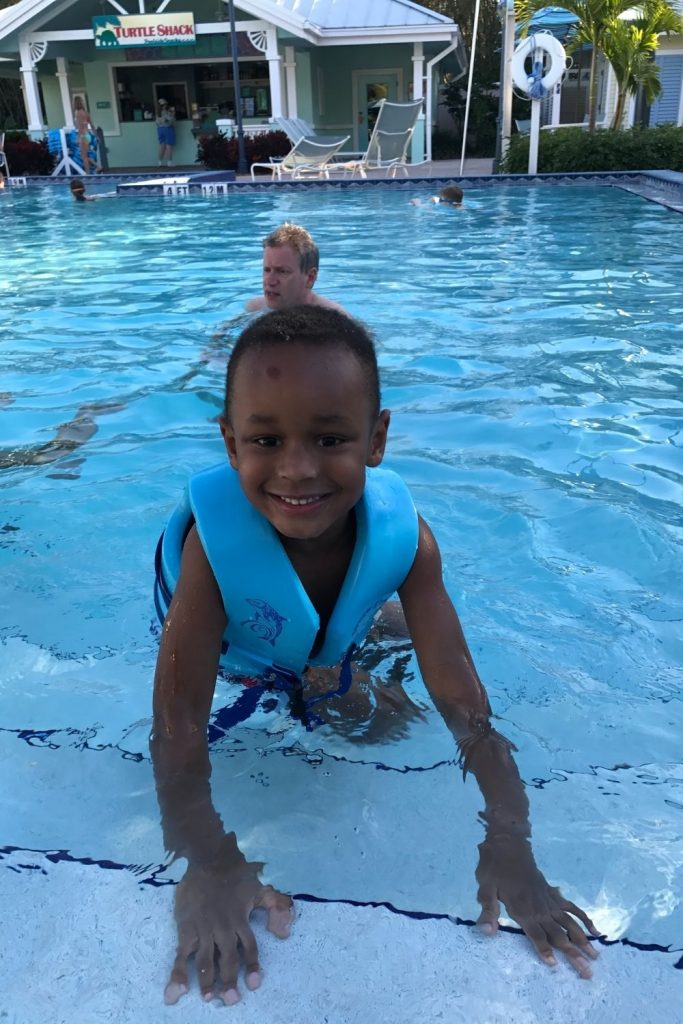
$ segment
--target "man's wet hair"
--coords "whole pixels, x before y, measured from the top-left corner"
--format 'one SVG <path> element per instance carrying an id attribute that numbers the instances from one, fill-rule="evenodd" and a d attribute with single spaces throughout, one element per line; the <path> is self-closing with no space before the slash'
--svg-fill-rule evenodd
<path id="1" fill-rule="evenodd" d="M 264 250 L 268 248 L 276 248 L 288 245 L 297 253 L 300 272 L 307 273 L 310 269 L 319 269 L 319 249 L 312 237 L 306 229 L 292 223 L 286 222 L 268 235 L 263 241 Z"/>
<path id="2" fill-rule="evenodd" d="M 238 367 L 244 356 L 249 353 L 271 347 L 301 345 L 319 349 L 345 349 L 355 357 L 361 367 L 372 406 L 373 418 L 380 414 L 380 390 L 378 364 L 374 341 L 368 329 L 360 322 L 337 310 L 315 305 L 302 305 L 274 311 L 257 318 L 240 335 L 229 357 L 226 375 L 224 414 L 229 419 Z"/>

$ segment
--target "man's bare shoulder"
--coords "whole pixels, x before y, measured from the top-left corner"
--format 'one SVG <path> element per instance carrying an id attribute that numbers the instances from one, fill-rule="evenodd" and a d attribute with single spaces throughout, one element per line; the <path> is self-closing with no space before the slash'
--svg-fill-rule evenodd
<path id="1" fill-rule="evenodd" d="M 248 312 L 260 311 L 267 308 L 265 298 L 262 296 L 257 296 L 248 300 L 245 305 L 245 310 Z"/>
<path id="2" fill-rule="evenodd" d="M 342 313 L 349 315 L 345 309 L 340 305 L 332 300 L 312 292 L 310 294 L 311 297 L 309 301 L 311 304 L 326 308 L 333 309 Z"/>

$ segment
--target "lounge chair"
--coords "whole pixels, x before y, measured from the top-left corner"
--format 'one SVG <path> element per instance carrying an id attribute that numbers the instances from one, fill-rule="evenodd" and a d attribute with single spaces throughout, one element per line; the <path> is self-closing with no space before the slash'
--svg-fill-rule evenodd
<path id="1" fill-rule="evenodd" d="M 10 178 L 10 172 L 6 154 L 5 151 L 5 134 L 3 131 L 0 135 L 0 170 L 4 169 L 5 176 Z"/>
<path id="2" fill-rule="evenodd" d="M 265 168 L 271 172 L 271 177 L 280 180 L 286 175 L 291 175 L 292 180 L 301 179 L 307 177 L 320 177 L 329 178 L 329 163 L 334 156 L 348 140 L 349 136 L 343 138 L 324 141 L 320 139 L 316 140 L 304 137 L 300 139 L 282 159 L 273 158 L 267 163 L 256 162 L 251 165 L 251 178 L 255 181 L 255 168 Z"/>
<path id="3" fill-rule="evenodd" d="M 316 133 L 312 124 L 301 118 L 293 118 L 275 117 L 274 121 L 278 128 L 283 131 L 294 145 L 303 138 L 316 138 Z"/>
<path id="4" fill-rule="evenodd" d="M 379 104 L 379 111 L 367 149 L 360 159 L 334 164 L 336 170 L 342 169 L 353 176 L 357 173 L 366 178 L 368 169 L 385 169 L 387 176 L 395 177 L 399 168 L 407 176 L 407 158 L 408 150 L 419 114 L 423 106 L 422 99 L 406 103 L 395 103 L 382 99 Z"/>
<path id="5" fill-rule="evenodd" d="M 330 143 L 338 141 L 340 137 L 323 136 L 316 134 L 314 127 L 308 122 L 300 118 L 288 118 L 278 117 L 273 120 L 278 128 L 284 132 L 292 143 L 294 145 L 302 139 L 307 138 L 319 143 Z M 345 142 L 348 137 L 345 137 L 343 141 Z"/>

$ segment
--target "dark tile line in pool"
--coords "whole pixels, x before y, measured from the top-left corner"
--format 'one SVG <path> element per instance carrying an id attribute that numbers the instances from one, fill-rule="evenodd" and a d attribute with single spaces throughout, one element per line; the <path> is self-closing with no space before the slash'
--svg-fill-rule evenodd
<path id="1" fill-rule="evenodd" d="M 119 863 L 111 860 L 76 856 L 63 849 L 47 850 L 6 845 L 0 847 L 0 861 L 16 855 L 29 858 L 33 855 L 43 857 L 52 864 L 70 863 L 97 867 L 104 870 L 128 871 L 137 877 L 140 884 L 158 887 L 177 884 L 175 879 L 161 877 L 170 865 L 139 865 Z M 384 909 L 395 915 L 417 920 L 449 921 L 456 926 L 472 928 L 476 926 L 476 921 L 449 914 L 409 910 L 397 907 L 388 901 L 365 901 L 346 898 L 327 898 L 308 893 L 293 893 L 292 900 L 317 904 L 341 904 L 360 908 Z M 640 943 L 625 936 L 611 940 L 604 936 L 589 939 L 605 947 L 621 945 L 640 951 L 670 954 L 680 952 L 679 948 L 652 943 Z M 37 871 L 47 874 L 43 866 L 35 863 L 9 864 L 4 865 L 19 874 L 23 871 Z M 514 926 L 500 925 L 499 931 L 514 934 L 523 934 L 522 929 Z M 683 956 L 672 966 L 678 970 L 683 970 Z"/>
<path id="2" fill-rule="evenodd" d="M 0 727 L 0 733 L 7 733 L 35 748 L 58 750 L 67 747 L 101 753 L 108 750 L 117 750 L 123 759 L 137 762 L 150 761 L 149 756 L 138 751 L 127 750 L 118 743 L 97 743 L 98 727 L 80 729 L 69 727 L 58 729 L 21 729 Z M 400 774 L 422 773 L 456 765 L 456 759 L 446 759 L 429 765 L 387 765 L 382 762 L 351 758 L 321 750 L 309 751 L 295 744 L 270 751 L 274 755 L 301 757 L 315 768 L 326 759 L 339 763 L 370 768 L 375 770 Z M 219 728 L 211 728 L 210 722 L 209 737 L 209 746 L 215 749 L 215 745 L 225 738 L 232 739 L 230 732 Z M 236 756 L 241 752 L 238 748 L 232 748 L 228 751 L 218 751 L 224 755 Z M 235 744 L 242 742 L 235 737 Z M 66 738 L 62 742 L 61 733 Z"/>

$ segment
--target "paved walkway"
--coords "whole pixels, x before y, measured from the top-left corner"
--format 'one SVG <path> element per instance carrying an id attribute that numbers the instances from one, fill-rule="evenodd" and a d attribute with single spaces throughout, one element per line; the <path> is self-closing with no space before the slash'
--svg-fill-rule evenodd
<path id="1" fill-rule="evenodd" d="M 460 160 L 445 160 L 428 162 L 414 166 L 408 165 L 408 172 L 410 177 L 460 178 Z M 153 173 L 162 176 L 191 173 L 199 173 L 205 169 L 199 164 L 173 166 L 172 168 L 153 166 L 144 166 L 133 168 L 110 168 L 105 174 L 115 174 L 119 173 L 132 174 L 148 174 Z M 491 174 L 493 162 L 491 158 L 474 158 L 465 160 L 463 177 L 471 177 Z M 383 170 L 369 173 L 371 179 L 381 179 L 385 177 Z M 268 182 L 268 174 L 257 176 L 257 181 Z M 237 177 L 237 181 L 251 181 L 250 175 Z"/>

